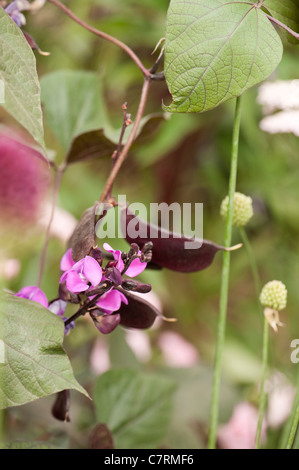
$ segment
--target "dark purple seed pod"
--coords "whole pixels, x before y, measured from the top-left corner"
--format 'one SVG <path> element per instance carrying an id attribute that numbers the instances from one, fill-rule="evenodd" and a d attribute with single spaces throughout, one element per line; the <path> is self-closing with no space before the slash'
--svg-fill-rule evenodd
<path id="1" fill-rule="evenodd" d="M 231 250 L 239 248 L 241 244 L 231 248 L 226 248 L 207 240 L 194 239 L 182 236 L 145 222 L 141 220 L 126 208 L 122 210 L 121 219 L 122 229 L 128 243 L 137 243 L 142 250 L 150 240 L 153 243 L 152 256 L 151 260 L 154 265 L 181 272 L 188 273 L 199 271 L 208 267 L 212 262 L 216 253 L 221 250 Z M 134 220 L 133 224 L 135 231 L 143 235 L 136 238 L 131 238 L 128 232 L 128 225 Z M 155 233 L 155 238 L 150 235 Z"/>
<path id="2" fill-rule="evenodd" d="M 37 50 L 38 53 L 42 55 L 47 56 L 51 54 L 49 52 L 45 52 L 40 49 L 33 37 L 23 30 L 22 29 L 23 34 L 29 45 L 32 49 L 33 50 Z"/>
<path id="3" fill-rule="evenodd" d="M 157 316 L 161 316 L 160 312 L 151 304 L 145 300 L 141 297 L 133 294 L 125 290 L 125 294 L 128 300 L 128 305 L 123 303 L 117 313 L 120 315 L 120 325 L 129 328 L 141 329 L 145 329 L 150 328 L 153 324 Z"/>
<path id="4" fill-rule="evenodd" d="M 153 289 L 152 288 L 150 284 L 145 284 L 129 279 L 125 279 L 122 283 L 122 288 L 126 290 L 140 293 L 144 293 L 144 294 L 149 292 Z"/>
<path id="5" fill-rule="evenodd" d="M 70 422 L 69 414 L 70 402 L 70 390 L 64 390 L 57 393 L 56 398 L 51 410 L 53 417 L 57 419 L 58 420 L 66 422 Z"/>
<path id="6" fill-rule="evenodd" d="M 96 208 L 97 207 L 93 206 L 84 211 L 81 218 L 76 227 L 69 242 L 69 248 L 72 248 L 72 259 L 76 262 L 88 255 L 93 248 L 96 244 L 95 240 L 96 236 L 95 234 L 96 212 Z"/>
<path id="7" fill-rule="evenodd" d="M 108 315 L 104 314 L 98 315 L 91 312 L 90 313 L 90 314 L 92 318 L 97 329 L 103 334 L 109 334 L 119 325 L 121 318 L 119 314 L 120 313 L 116 313 Z"/>
<path id="8" fill-rule="evenodd" d="M 113 449 L 115 448 L 114 443 L 113 436 L 106 424 L 100 423 L 95 426 L 91 432 L 90 438 L 89 441 L 89 448 L 92 449 Z"/>

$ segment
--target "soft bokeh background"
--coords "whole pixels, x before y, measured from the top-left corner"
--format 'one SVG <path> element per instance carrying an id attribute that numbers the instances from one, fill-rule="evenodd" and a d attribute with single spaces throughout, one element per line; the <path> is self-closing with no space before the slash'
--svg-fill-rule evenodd
<path id="1" fill-rule="evenodd" d="M 178 384 L 173 421 L 164 444 L 166 448 L 197 448 L 205 445 L 208 422 L 212 372 L 217 324 L 222 253 L 218 253 L 211 267 L 196 274 L 182 274 L 166 271 L 144 273 L 142 280 L 151 283 L 166 316 L 178 318 L 176 323 L 159 323 L 151 331 L 129 335 L 119 328 L 108 337 L 100 336 L 89 322 L 81 320 L 74 331 L 66 338 L 65 346 L 70 355 L 76 376 L 83 385 L 91 389 L 95 377 L 109 367 L 128 366 L 168 375 Z M 263 283 L 276 278 L 283 281 L 288 289 L 288 307 L 280 316 L 285 325 L 277 334 L 270 332 L 270 361 L 272 380 L 278 380 L 279 387 L 295 382 L 299 366 L 290 362 L 290 340 L 299 337 L 299 248 L 299 171 L 298 138 L 290 134 L 268 135 L 258 128 L 263 112 L 257 101 L 257 88 L 246 92 L 243 102 L 239 165 L 237 190 L 253 197 L 255 214 L 247 229 Z M 204 203 L 204 237 L 221 244 L 224 237 L 224 224 L 219 215 L 219 206 L 227 191 L 228 183 L 234 102 L 229 102 L 203 115 L 174 115 L 162 124 L 152 140 L 135 153 L 131 152 L 114 187 L 114 195 L 125 194 L 130 202 Z M 27 15 L 26 31 L 33 35 L 42 50 L 52 52 L 49 57 L 37 56 L 38 71 L 41 77 L 51 71 L 65 69 L 97 71 L 103 83 L 106 106 L 112 123 L 120 127 L 122 118 L 121 105 L 126 101 L 133 118 L 137 108 L 142 82 L 142 75 L 133 62 L 118 48 L 93 36 L 78 26 L 51 4 L 32 16 Z M 220 419 L 223 424 L 228 421 L 236 404 L 246 401 L 256 405 L 261 368 L 262 326 L 246 251 L 242 249 L 232 254 L 226 347 L 223 362 L 223 383 Z M 149 67 L 153 62 L 152 50 L 163 36 L 168 0 L 73 0 L 67 3 L 77 15 L 96 27 L 126 42 Z M 49 439 L 54 446 L 77 448 L 86 445 L 90 429 L 95 423 L 92 403 L 73 392 L 70 424 L 57 423 L 50 415 L 53 396 L 7 412 L 7 431 L 9 439 Z M 64 176 L 58 202 L 59 208 L 68 211 L 69 224 L 98 198 L 110 168 L 110 160 L 102 160 L 70 165 Z M 1 248 L 4 258 L 15 259 L 16 275 L 8 275 L 1 269 L 8 288 L 15 291 L 27 284 L 36 284 L 44 234 L 40 229 L 24 241 L 20 230 L 12 252 Z M 66 249 L 65 240 L 56 236 L 51 239 L 42 287 L 50 299 L 56 297 L 60 258 Z M 283 60 L 271 79 L 298 79 L 299 49 L 286 44 Z M 283 396 L 272 409 L 272 427 L 268 427 L 268 447 L 277 447 L 282 438 L 281 423 L 273 414 L 286 411 L 293 396 Z M 170 99 L 165 82 L 156 82 L 152 86 L 145 113 L 161 112 L 161 101 L 168 103 Z M 46 142 L 49 149 L 59 153 L 61 149 L 46 124 Z M 240 243 L 240 234 L 235 229 L 232 243 Z M 11 119 L 1 112 L 1 123 L 12 123 Z M 113 241 L 113 247 L 126 247 L 124 241 Z"/>

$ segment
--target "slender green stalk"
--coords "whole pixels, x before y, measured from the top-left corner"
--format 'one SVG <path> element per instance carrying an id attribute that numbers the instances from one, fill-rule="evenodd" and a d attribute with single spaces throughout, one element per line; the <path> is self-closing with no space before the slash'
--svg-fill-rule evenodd
<path id="1" fill-rule="evenodd" d="M 264 320 L 263 325 L 263 336 L 262 359 L 262 372 L 260 393 L 259 408 L 259 413 L 256 436 L 256 448 L 259 449 L 260 447 L 261 436 L 262 426 L 266 403 L 265 383 L 267 374 L 268 364 L 269 336 L 269 328 L 267 320 L 264 316 L 262 307 L 259 300 L 259 296 L 261 289 L 261 284 L 258 271 L 257 266 L 250 242 L 247 236 L 246 232 L 243 227 L 240 230 L 241 237 L 244 245 L 247 251 L 248 256 L 252 272 L 256 293 L 259 309 Z"/>
<path id="2" fill-rule="evenodd" d="M 229 284 L 230 264 L 230 251 L 224 251 L 223 256 L 223 263 L 220 296 L 220 306 L 218 327 L 216 351 L 214 372 L 211 407 L 210 428 L 208 444 L 208 449 L 214 449 L 216 445 L 219 405 L 219 399 L 221 376 L 222 356 L 225 338 L 226 320 Z M 236 98 L 236 105 L 232 143 L 231 162 L 229 186 L 229 203 L 226 221 L 224 246 L 228 248 L 231 244 L 234 195 L 236 187 L 238 156 L 239 140 L 241 113 L 241 97 Z"/>
<path id="3" fill-rule="evenodd" d="M 5 441 L 4 434 L 4 411 L 2 410 L 0 410 L 0 450 L 4 444 L 4 439 Z"/>
<path id="4" fill-rule="evenodd" d="M 259 297 L 261 289 L 261 284 L 257 266 L 256 262 L 251 245 L 244 227 L 240 227 L 240 232 L 242 241 L 245 248 L 247 252 L 248 257 L 252 273 L 253 280 L 256 293 L 257 301 L 261 312 L 263 315 L 263 311 L 259 300 Z"/>
<path id="5" fill-rule="evenodd" d="M 299 395 L 298 392 L 295 398 L 294 403 L 296 405 L 296 409 L 291 426 L 291 427 L 288 439 L 286 446 L 286 449 L 292 449 L 295 437 L 296 437 L 296 435 L 299 423 L 299 412 L 298 395 Z"/>
<path id="6" fill-rule="evenodd" d="M 261 441 L 261 435 L 263 419 L 266 405 L 266 397 L 265 384 L 267 375 L 268 363 L 269 338 L 269 326 L 266 318 L 264 316 L 263 329 L 263 337 L 262 360 L 262 371 L 261 384 L 259 404 L 259 413 L 257 429 L 256 438 L 256 448 L 259 449 Z"/>

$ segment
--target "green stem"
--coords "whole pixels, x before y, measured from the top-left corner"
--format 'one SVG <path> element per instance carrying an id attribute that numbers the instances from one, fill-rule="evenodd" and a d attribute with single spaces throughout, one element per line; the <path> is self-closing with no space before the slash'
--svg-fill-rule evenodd
<path id="1" fill-rule="evenodd" d="M 290 432 L 286 446 L 286 449 L 292 449 L 294 441 L 297 431 L 299 423 L 299 411 L 298 396 L 298 392 L 297 394 L 294 402 L 296 405 L 296 410 L 293 419 L 291 427 Z"/>
<path id="2" fill-rule="evenodd" d="M 217 339 L 215 362 L 213 383 L 211 407 L 210 428 L 208 444 L 208 449 L 214 449 L 216 445 L 219 405 L 219 398 L 221 377 L 222 355 L 224 346 L 226 322 L 227 306 L 229 285 L 230 263 L 230 251 L 224 251 L 223 256 L 223 263 L 220 296 L 220 306 Z M 238 156 L 239 140 L 241 113 L 241 97 L 237 97 L 236 104 L 232 143 L 231 164 L 229 186 L 229 201 L 226 221 L 224 246 L 228 248 L 231 244 L 234 195 L 236 187 Z"/>
<path id="3" fill-rule="evenodd" d="M 269 327 L 267 319 L 264 316 L 263 329 L 263 337 L 262 360 L 262 369 L 261 386 L 259 404 L 259 413 L 257 429 L 256 438 L 256 448 L 259 449 L 261 441 L 261 435 L 263 419 L 266 405 L 266 397 L 265 384 L 267 375 L 268 363 L 269 338 Z"/>
<path id="4" fill-rule="evenodd" d="M 269 329 L 267 320 L 264 316 L 262 307 L 259 300 L 259 296 L 261 289 L 261 285 L 257 266 L 250 242 L 247 236 L 246 232 L 243 227 L 240 230 L 241 237 L 244 245 L 247 251 L 248 256 L 251 268 L 256 292 L 257 300 L 259 308 L 261 314 L 264 319 L 263 328 L 262 372 L 261 383 L 259 406 L 259 412 L 256 436 L 256 448 L 259 449 L 260 447 L 261 436 L 262 426 L 266 403 L 265 383 L 266 381 L 268 365 L 269 336 Z"/>
<path id="5" fill-rule="evenodd" d="M 253 280 L 256 293 L 257 301 L 262 314 L 263 314 L 263 312 L 259 299 L 259 297 L 261 289 L 261 284 L 257 266 L 256 262 L 251 245 L 244 227 L 240 227 L 240 233 L 243 244 L 247 252 L 248 257 L 252 273 Z"/>

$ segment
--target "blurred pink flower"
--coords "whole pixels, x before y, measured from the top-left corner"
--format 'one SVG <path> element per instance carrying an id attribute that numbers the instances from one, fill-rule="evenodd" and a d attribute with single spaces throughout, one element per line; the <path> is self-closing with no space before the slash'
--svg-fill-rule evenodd
<path id="1" fill-rule="evenodd" d="M 275 429 L 283 425 L 283 424 L 291 414 L 293 403 L 296 393 L 296 388 L 290 383 L 285 375 L 277 371 L 276 370 L 266 383 L 266 389 L 268 393 L 268 400 L 267 421 L 267 425 Z"/>
<path id="2" fill-rule="evenodd" d="M 144 331 L 131 329 L 132 330 L 126 330 L 125 334 L 127 343 L 139 361 L 143 362 L 147 362 L 150 360 L 152 353 L 151 346 L 148 334 Z"/>
<path id="3" fill-rule="evenodd" d="M 18 276 L 19 273 L 21 268 L 21 264 L 19 260 L 17 259 L 11 258 L 13 259 L 7 259 L 0 262 L 0 276 L 2 277 L 6 280 L 10 280 Z"/>
<path id="4" fill-rule="evenodd" d="M 44 158 L 39 152 L 7 134 L 0 133 L 0 201 L 1 221 L 17 223 L 18 227 L 22 224 L 29 225 L 33 223 L 39 215 L 39 211 L 50 182 L 50 173 L 49 166 Z"/>
<path id="5" fill-rule="evenodd" d="M 235 406 L 230 421 L 226 424 L 220 426 L 218 432 L 218 444 L 221 449 L 255 449 L 255 442 L 258 419 L 258 410 L 254 406 L 247 402 L 241 402 Z M 266 438 L 266 427 L 265 422 L 263 422 L 261 438 L 261 442 L 264 442 Z"/>
<path id="6" fill-rule="evenodd" d="M 90 359 L 90 364 L 92 369 L 95 374 L 101 374 L 105 372 L 110 369 L 110 365 L 109 348 L 107 341 L 103 337 L 99 337 L 95 342 L 91 352 Z"/>
<path id="7" fill-rule="evenodd" d="M 50 233 L 52 236 L 58 238 L 62 243 L 66 245 L 68 241 L 71 237 L 74 231 L 77 224 L 76 218 L 72 216 L 69 212 L 56 206 L 53 219 L 51 224 Z M 52 203 L 48 202 L 42 205 L 41 215 L 38 221 L 40 225 L 46 230 L 48 226 L 51 214 L 52 208 Z"/>
<path id="8" fill-rule="evenodd" d="M 171 367 L 189 367 L 198 363 L 199 357 L 198 353 L 195 347 L 181 336 L 177 333 L 168 331 L 169 332 L 163 332 L 160 336 L 158 342 L 160 349 L 161 349 L 165 364 Z"/>

